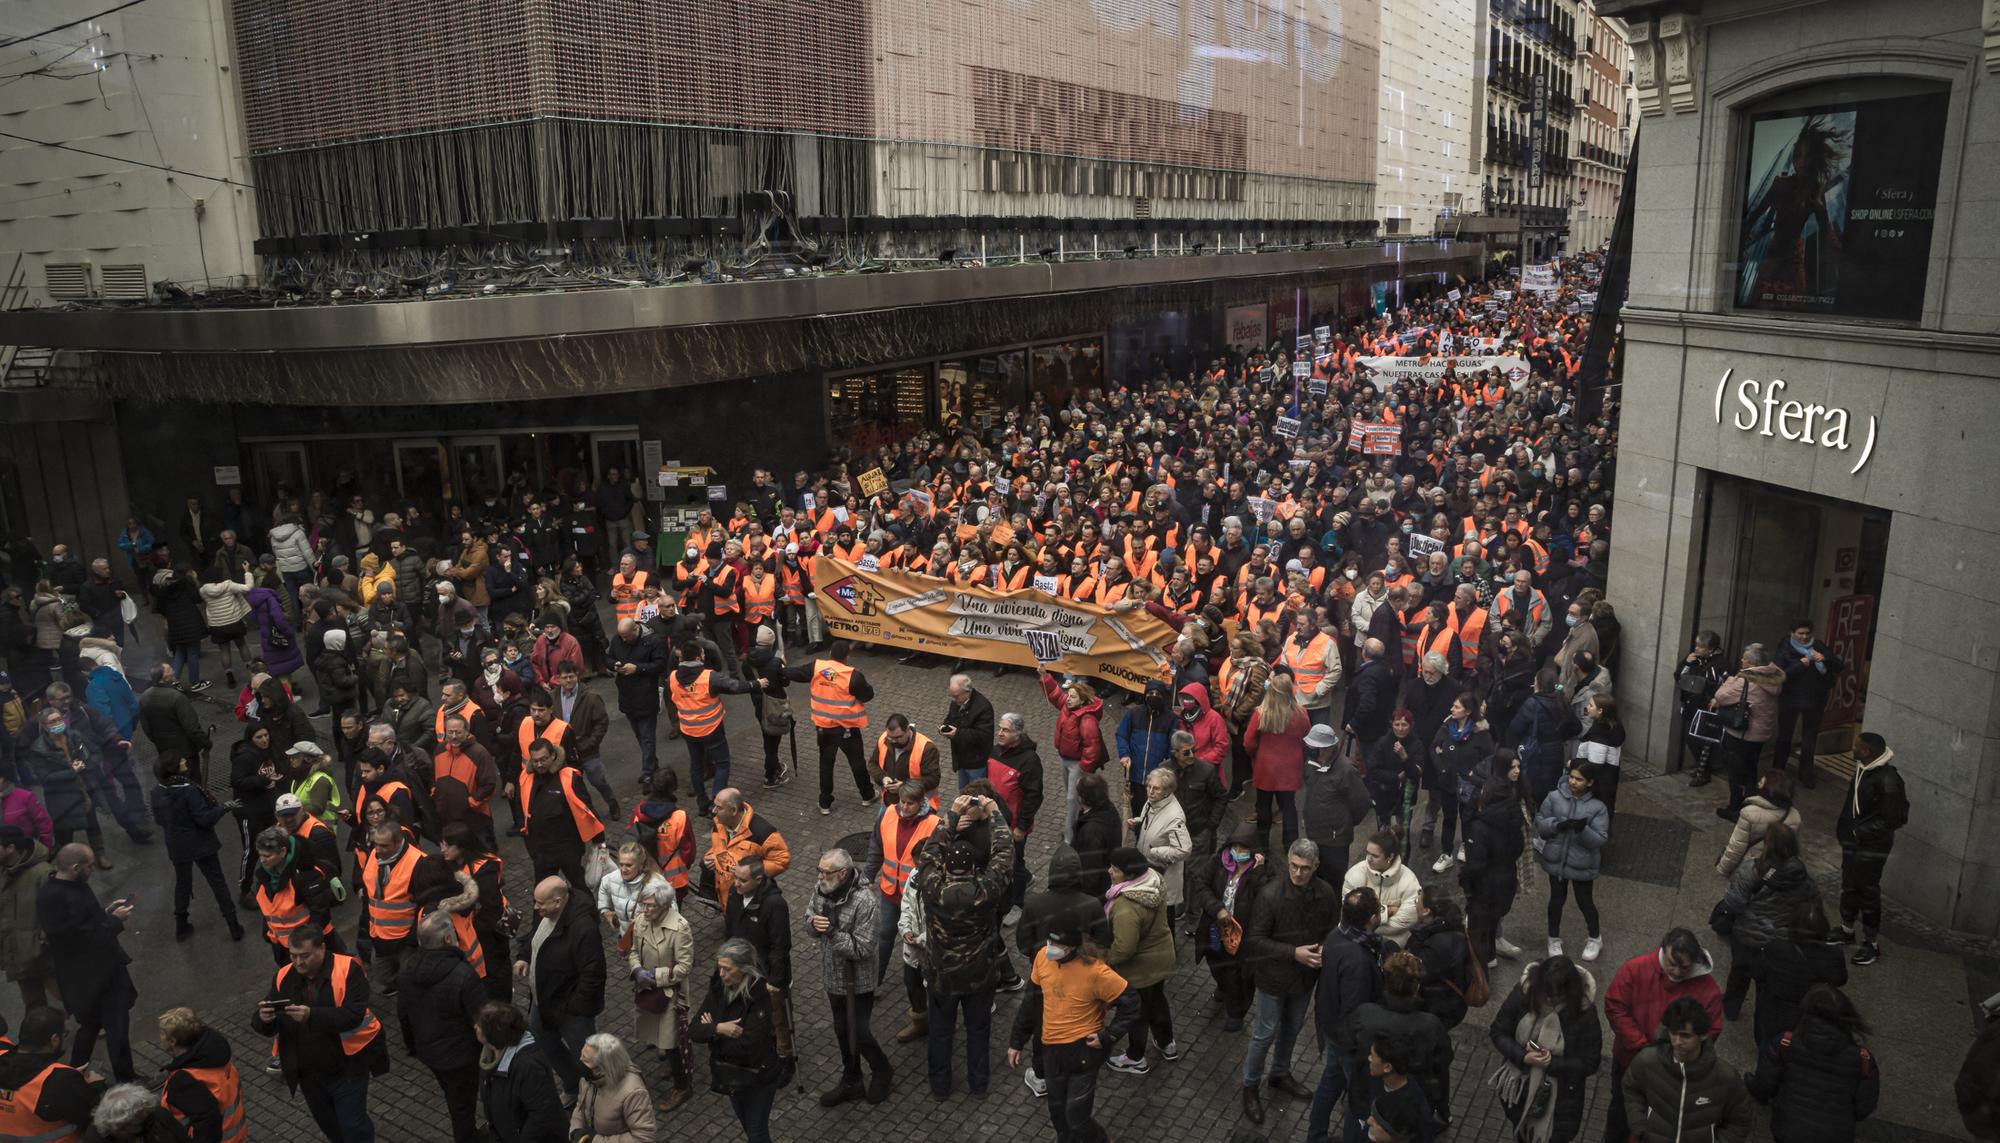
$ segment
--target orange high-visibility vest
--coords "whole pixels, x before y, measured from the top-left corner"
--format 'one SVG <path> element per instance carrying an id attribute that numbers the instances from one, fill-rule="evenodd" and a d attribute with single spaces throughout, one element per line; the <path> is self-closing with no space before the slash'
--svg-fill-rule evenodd
<path id="1" fill-rule="evenodd" d="M 35 1112 L 43 1087 L 50 1076 L 59 1069 L 77 1071 L 65 1064 L 51 1063 L 18 1088 L 8 1092 L 0 1092 L 0 1139 L 13 1143 L 74 1143 L 82 1138 L 82 1124 L 66 1123 L 42 1119 Z"/>
<path id="2" fill-rule="evenodd" d="M 1322 632 L 1315 635 L 1302 650 L 1295 639 L 1286 641 L 1280 659 L 1292 672 L 1295 693 L 1301 702 L 1308 701 L 1324 679 L 1326 673 L 1326 651 L 1331 640 Z"/>
<path id="3" fill-rule="evenodd" d="M 466 722 L 469 730 L 473 714 L 481 712 L 479 706 L 469 698 L 456 708 L 447 709 L 440 706 L 436 713 L 434 725 L 434 741 L 441 744 L 445 739 L 445 725 L 448 718 L 455 715 L 462 718 Z"/>
<path id="4" fill-rule="evenodd" d="M 1113 603 L 1121 601 L 1126 597 L 1129 585 L 1125 582 L 1107 584 L 1100 581 L 1094 593 L 1094 600 L 1100 607 L 1108 607 Z"/>
<path id="5" fill-rule="evenodd" d="M 578 771 L 574 767 L 563 766 L 556 775 L 579 836 L 586 844 L 602 836 L 604 829 L 602 824 L 573 791 Z M 530 768 L 523 768 L 519 785 L 524 817 L 521 824 L 524 834 L 531 824 L 526 815 L 532 800 L 534 783 L 538 775 Z"/>
<path id="6" fill-rule="evenodd" d="M 905 773 L 899 775 L 890 769 L 891 753 L 886 731 L 878 736 L 877 768 L 887 776 L 896 778 L 900 781 L 923 781 L 921 759 L 925 750 L 933 746 L 932 740 L 920 732 L 915 732 L 905 765 Z M 931 808 L 936 811 L 940 804 L 939 790 L 932 789 L 928 796 Z"/>
<path id="7" fill-rule="evenodd" d="M 381 1025 L 371 1009 L 354 1029 L 339 1034 L 343 1053 L 350 1056 L 358 1054 L 377 1038 L 381 1032 Z M 349 976 L 358 961 L 354 958 L 343 954 L 328 952 L 333 961 L 332 974 L 332 993 L 335 1006 L 344 1004 Z M 292 971 L 292 965 L 286 964 L 277 971 L 273 986 L 280 989 Z M 276 1036 L 273 1040 L 275 1050 Z"/>
<path id="8" fill-rule="evenodd" d="M 746 608 L 746 617 L 753 622 L 769 622 L 775 614 L 777 581 L 767 574 L 760 580 L 754 577 L 743 581 L 742 593 Z"/>
<path id="9" fill-rule="evenodd" d="M 686 889 L 689 882 L 690 866 L 679 857 L 680 846 L 688 831 L 688 816 L 685 810 L 677 808 L 657 828 L 652 847 L 663 876 L 677 891 Z"/>
<path id="10" fill-rule="evenodd" d="M 446 749 L 434 757 L 433 764 L 434 779 L 432 793 L 436 796 L 438 782 L 450 777 L 461 783 L 467 792 L 467 806 L 475 812 L 490 815 L 490 799 L 476 795 L 477 767 L 466 752 L 459 748 L 447 745 Z"/>
<path id="11" fill-rule="evenodd" d="M 815 660 L 810 686 L 810 718 L 819 728 L 865 728 L 867 721 L 865 706 L 851 694 L 853 668 L 847 664 L 829 659 Z"/>
<path id="12" fill-rule="evenodd" d="M 669 691 L 678 713 L 679 723 L 683 735 L 692 738 L 705 738 L 720 731 L 723 719 L 723 707 L 720 699 L 710 687 L 711 670 L 704 669 L 697 675 L 692 684 L 682 685 L 677 671 L 669 676 Z"/>
<path id="13" fill-rule="evenodd" d="M 240 1076 L 233 1064 L 226 1063 L 218 1067 L 178 1069 L 204 1086 L 221 1109 L 220 1143 L 247 1143 L 248 1135 L 241 1095 Z M 192 1121 L 167 1102 L 164 1086 L 161 1095 L 161 1106 L 173 1114 L 186 1131 L 192 1132 Z"/>
<path id="14" fill-rule="evenodd" d="M 726 563 L 721 563 L 711 578 L 713 609 L 717 616 L 736 614 L 740 608 L 738 593 L 742 578 L 735 568 Z"/>
<path id="15" fill-rule="evenodd" d="M 371 938 L 388 941 L 403 941 L 413 935 L 419 907 L 411 895 L 411 875 L 424 854 L 415 845 L 407 845 L 387 870 L 385 878 L 382 864 L 371 850 L 361 860 L 362 886 L 367 899 L 367 927 Z"/>
<path id="16" fill-rule="evenodd" d="M 1488 613 L 1475 605 L 1467 616 L 1459 616 L 1454 605 L 1447 606 L 1447 622 L 1454 625 L 1461 642 L 1461 668 L 1468 673 L 1477 669 L 1479 652 Z"/>
<path id="17" fill-rule="evenodd" d="M 803 569 L 781 565 L 779 571 L 780 601 L 789 605 L 799 605 L 805 602 L 805 595 Z"/>
<path id="18" fill-rule="evenodd" d="M 612 575 L 610 592 L 616 620 L 621 622 L 628 619 L 636 619 L 638 609 L 645 596 L 645 592 L 649 579 L 649 572 L 639 568 L 628 578 L 622 572 Z"/>
<path id="19" fill-rule="evenodd" d="M 483 945 L 478 936 L 472 914 L 451 913 L 450 915 L 458 945 L 470 964 L 481 978 L 486 977 L 488 970 Z"/>
<path id="20" fill-rule="evenodd" d="M 537 739 L 545 739 L 553 745 L 559 746 L 561 739 L 568 729 L 568 724 L 559 717 L 552 717 L 546 728 L 537 734 L 534 726 L 533 717 L 522 719 L 517 734 L 521 760 L 525 768 L 530 756 L 530 748 Z"/>
<path id="21" fill-rule="evenodd" d="M 908 878 L 913 871 L 917 849 L 935 830 L 938 820 L 935 814 L 925 814 L 910 832 L 907 842 L 900 847 L 896 844 L 898 811 L 892 806 L 884 809 L 878 816 L 877 835 L 883 858 L 877 886 L 885 899 L 899 899 Z"/>

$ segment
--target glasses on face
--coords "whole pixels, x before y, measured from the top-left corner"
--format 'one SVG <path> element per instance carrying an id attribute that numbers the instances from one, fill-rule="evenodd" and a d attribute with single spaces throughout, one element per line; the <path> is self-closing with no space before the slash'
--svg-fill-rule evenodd
<path id="1" fill-rule="evenodd" d="M 1293 874 L 1303 876 L 1312 874 L 1316 868 L 1313 864 L 1297 861 L 1290 861 L 1287 866 Z"/>

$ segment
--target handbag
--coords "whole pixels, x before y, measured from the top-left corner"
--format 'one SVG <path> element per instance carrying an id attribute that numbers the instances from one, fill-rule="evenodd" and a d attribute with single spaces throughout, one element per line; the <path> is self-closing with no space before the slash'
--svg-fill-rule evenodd
<path id="1" fill-rule="evenodd" d="M 1682 673 L 1677 679 L 1676 686 L 1679 693 L 1685 697 L 1698 700 L 1709 692 L 1709 681 L 1703 672 L 1690 670 Z"/>
<path id="2" fill-rule="evenodd" d="M 760 716 L 760 727 L 765 737 L 784 738 L 791 732 L 795 724 L 795 718 L 789 707 L 788 700 L 767 695 L 764 699 Z"/>
<path id="3" fill-rule="evenodd" d="M 1749 684 L 1747 680 L 1741 680 L 1743 684 L 1741 702 L 1721 708 L 1715 712 L 1725 728 L 1732 730 L 1743 730 L 1750 723 Z"/>
<path id="4" fill-rule="evenodd" d="M 715 1093 L 729 1095 L 753 1090 L 763 1084 L 763 1076 L 760 1069 L 741 1066 L 718 1059 L 710 1059 L 711 1089 Z"/>
<path id="5" fill-rule="evenodd" d="M 648 1014 L 659 1015 L 666 1013 L 670 1006 L 670 995 L 664 988 L 651 987 L 638 990 L 635 995 L 635 1003 L 639 1010 Z"/>
<path id="6" fill-rule="evenodd" d="M 617 941 L 617 951 L 621 957 L 629 955 L 632 950 L 634 942 L 634 921 L 628 920 Z"/>
<path id="7" fill-rule="evenodd" d="M 591 845 L 583 860 L 583 868 L 587 890 L 593 895 L 605 877 L 618 875 L 618 865 L 605 843 L 598 842 Z"/>
<path id="8" fill-rule="evenodd" d="M 1480 1008 L 1489 1003 L 1491 994 L 1490 983 L 1484 964 L 1480 962 L 1468 942 L 1466 960 L 1467 985 L 1462 989 L 1447 977 L 1442 978 L 1443 983 L 1469 1008 Z"/>
<path id="9" fill-rule="evenodd" d="M 1244 933 L 1241 923 L 1233 915 L 1218 922 L 1219 938 L 1222 951 L 1231 956 L 1235 956 L 1239 952 Z"/>
<path id="10" fill-rule="evenodd" d="M 1712 745 L 1719 743 L 1724 736 L 1722 719 L 1716 712 L 1698 708 L 1692 715 L 1686 733 L 1691 740 Z"/>
<path id="11" fill-rule="evenodd" d="M 1726 899 L 1720 900 L 1713 906 L 1708 922 L 1710 928 L 1719 935 L 1726 938 L 1732 935 L 1736 915 L 1732 910 L 1728 909 Z"/>

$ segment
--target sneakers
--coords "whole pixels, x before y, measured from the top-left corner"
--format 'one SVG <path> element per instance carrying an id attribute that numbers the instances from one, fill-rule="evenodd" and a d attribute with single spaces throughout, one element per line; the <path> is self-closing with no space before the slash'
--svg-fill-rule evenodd
<path id="1" fill-rule="evenodd" d="M 1563 955 L 1564 951 L 1564 944 L 1562 939 L 1558 937 L 1553 937 L 1548 939 L 1547 944 L 1547 957 L 1552 958 Z"/>
<path id="2" fill-rule="evenodd" d="M 1857 966 L 1867 966 L 1876 963 L 1879 958 L 1879 950 L 1877 944 L 1872 941 L 1863 941 L 1857 948 L 1851 958 L 1851 963 Z"/>
<path id="3" fill-rule="evenodd" d="M 819 813 L 823 816 L 831 815 L 832 811 L 832 806 L 828 805 L 821 805 L 819 808 Z"/>
<path id="4" fill-rule="evenodd" d="M 1601 939 L 1592 936 L 1586 942 L 1581 955 L 1582 959 L 1587 962 L 1595 961 L 1599 957 L 1602 947 Z"/>
<path id="5" fill-rule="evenodd" d="M 280 1057 L 273 1055 L 268 1058 L 264 1069 L 267 1074 L 281 1074 L 283 1069 Z"/>
<path id="6" fill-rule="evenodd" d="M 1168 1042 L 1162 1049 L 1163 1058 L 1167 1061 L 1177 1061 L 1183 1054 L 1183 1050 L 1177 1040 Z"/>
<path id="7" fill-rule="evenodd" d="M 1457 848 L 1454 857 L 1455 861 L 1461 864 L 1465 861 L 1465 845 L 1461 842 Z"/>
<path id="8" fill-rule="evenodd" d="M 1023 1078 L 1024 1084 L 1035 1098 L 1046 1098 L 1049 1090 L 1047 1081 L 1038 1075 L 1030 1066 L 1024 1071 Z"/>
<path id="9" fill-rule="evenodd" d="M 203 680 L 192 684 L 187 688 L 190 693 L 196 693 L 204 691 L 208 689 L 213 685 L 209 680 Z"/>
<path id="10" fill-rule="evenodd" d="M 1854 930 L 1849 926 L 1842 924 L 1833 928 L 1830 932 L 1826 943 L 1843 945 L 1854 943 L 1856 936 Z"/>
<path id="11" fill-rule="evenodd" d="M 1521 956 L 1523 951 L 1520 947 L 1502 937 L 1496 937 L 1495 944 L 1495 949 L 1498 954 L 1509 959 L 1517 959 Z"/>
<path id="12" fill-rule="evenodd" d="M 1432 864 L 1432 872 L 1441 874 L 1450 869 L 1456 863 L 1452 854 L 1443 854 Z"/>
<path id="13" fill-rule="evenodd" d="M 1022 909 L 1019 905 L 1011 906 L 1002 919 L 1002 923 L 1003 927 L 1010 927 L 1015 925 L 1018 921 L 1022 913 Z"/>
<path id="14" fill-rule="evenodd" d="M 1122 1053 L 1110 1058 L 1105 1064 L 1112 1070 L 1127 1074 L 1138 1075 L 1147 1074 L 1150 1070 L 1149 1064 L 1143 1059 L 1134 1059 L 1128 1055 Z"/>
<path id="15" fill-rule="evenodd" d="M 1005 993 L 1011 993 L 1023 991 L 1026 986 L 1025 980 L 1016 974 L 1010 979 L 996 986 L 996 992 Z"/>

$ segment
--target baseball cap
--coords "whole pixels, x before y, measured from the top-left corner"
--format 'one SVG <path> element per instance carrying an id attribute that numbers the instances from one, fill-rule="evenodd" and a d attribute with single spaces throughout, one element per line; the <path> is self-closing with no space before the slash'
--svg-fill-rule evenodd
<path id="1" fill-rule="evenodd" d="M 275 812 L 279 814 L 304 810 L 301 800 L 294 794 L 287 793 L 279 796 L 275 804 Z"/>

